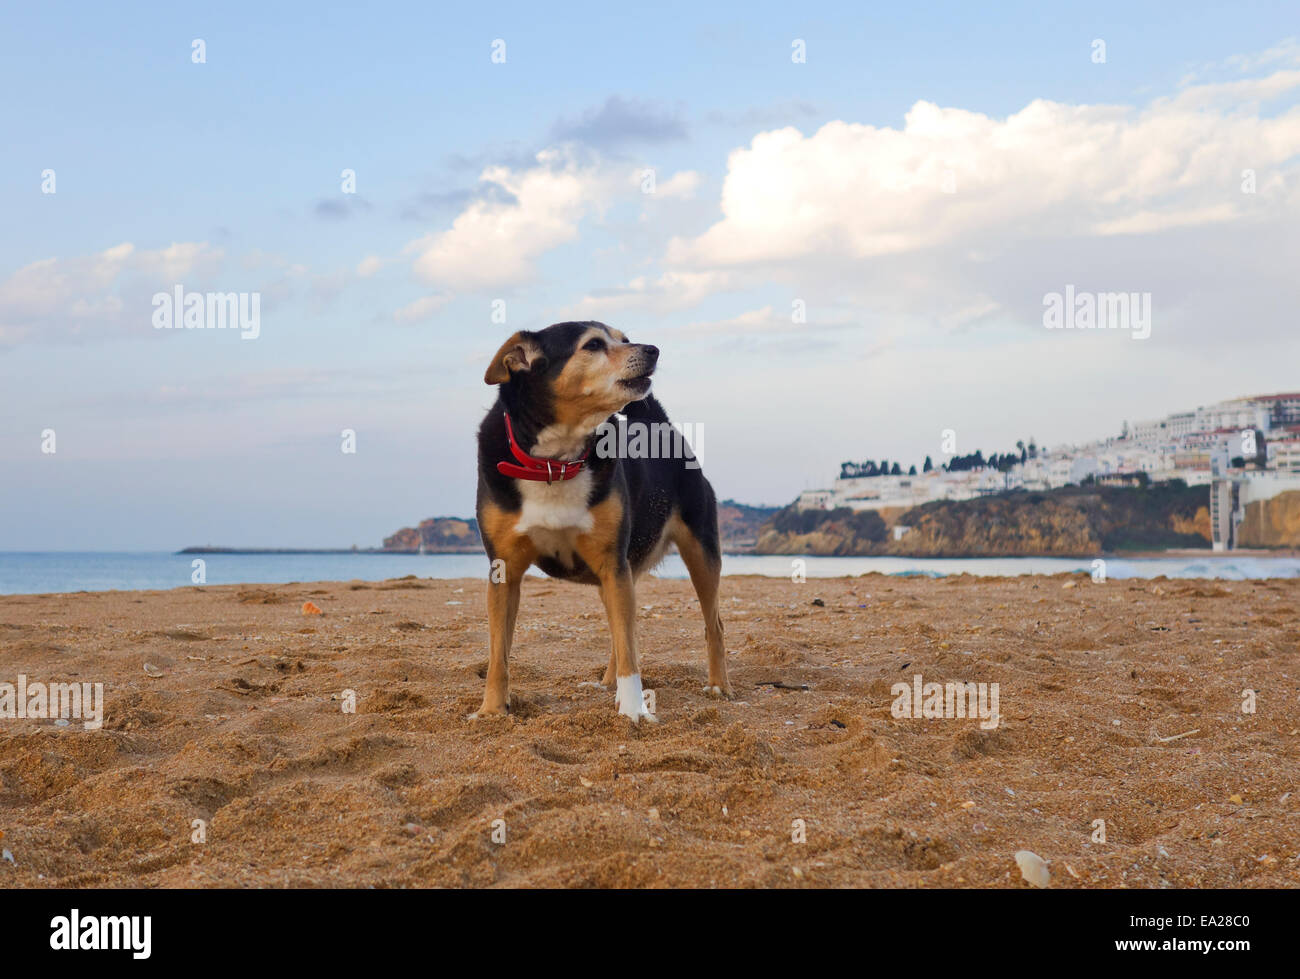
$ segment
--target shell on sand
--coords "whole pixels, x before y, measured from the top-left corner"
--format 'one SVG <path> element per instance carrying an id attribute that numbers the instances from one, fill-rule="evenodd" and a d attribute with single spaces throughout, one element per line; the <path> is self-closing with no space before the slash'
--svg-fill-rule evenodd
<path id="1" fill-rule="evenodd" d="M 1024 879 L 1034 887 L 1045 888 L 1050 886 L 1050 872 L 1046 861 L 1034 852 L 1026 850 L 1020 850 L 1015 853 L 1014 858 Z"/>

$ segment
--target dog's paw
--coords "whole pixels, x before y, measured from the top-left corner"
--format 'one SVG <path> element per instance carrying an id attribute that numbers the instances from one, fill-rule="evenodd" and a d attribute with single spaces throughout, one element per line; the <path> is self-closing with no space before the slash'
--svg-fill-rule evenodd
<path id="1" fill-rule="evenodd" d="M 703 694 L 708 697 L 716 699 L 732 699 L 733 694 L 729 686 L 709 685 L 705 685 L 702 689 Z"/>
<path id="2" fill-rule="evenodd" d="M 497 705 L 491 706 L 484 704 L 476 712 L 466 715 L 466 720 L 472 721 L 484 719 L 491 717 L 499 717 L 508 716 L 510 712 L 508 704 Z"/>
<path id="3" fill-rule="evenodd" d="M 639 673 L 624 677 L 618 677 L 615 698 L 615 705 L 619 712 L 635 723 L 645 720 L 651 723 L 658 723 L 658 718 L 646 709 Z"/>
<path id="4" fill-rule="evenodd" d="M 619 711 L 623 716 L 628 717 L 633 724 L 637 724 L 643 721 L 647 723 L 656 724 L 659 722 L 658 717 L 646 710 L 643 705 L 639 711 L 624 711 L 620 705 Z"/>

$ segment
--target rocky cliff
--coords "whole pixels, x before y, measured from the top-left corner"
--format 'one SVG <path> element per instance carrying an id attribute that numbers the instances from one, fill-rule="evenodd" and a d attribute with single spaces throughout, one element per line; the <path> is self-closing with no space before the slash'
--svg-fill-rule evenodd
<path id="1" fill-rule="evenodd" d="M 1247 504 L 1243 520 L 1238 529 L 1238 546 L 1249 548 L 1300 548 L 1300 491 L 1287 491 L 1267 500 L 1256 501 Z"/>
<path id="2" fill-rule="evenodd" d="M 723 550 L 730 553 L 742 552 L 750 550 L 759 536 L 763 524 L 774 516 L 782 508 L 776 507 L 751 506 L 728 499 L 718 503 L 718 515 L 719 529 Z"/>
<path id="3" fill-rule="evenodd" d="M 1085 556 L 1128 550 L 1209 547 L 1208 489 L 1175 482 L 1139 488 L 1068 487 L 1045 493 L 1013 492 L 965 501 L 935 501 L 903 512 L 797 511 L 787 507 L 765 525 L 754 550 L 758 553 L 826 555 L 896 555 L 941 557 L 1012 556 Z M 894 526 L 909 528 L 895 540 Z"/>
<path id="4" fill-rule="evenodd" d="M 382 549 L 393 551 L 418 551 L 422 542 L 426 552 L 463 553 L 480 551 L 482 547 L 476 520 L 472 518 L 437 517 L 423 520 L 417 527 L 403 528 L 384 540 Z M 772 517 L 781 508 L 750 506 L 726 499 L 718 504 L 718 517 L 723 550 L 729 552 L 743 552 L 751 549 L 764 522 Z"/>
<path id="5" fill-rule="evenodd" d="M 418 551 L 422 544 L 427 552 L 473 553 L 482 549 L 477 523 L 474 518 L 436 517 L 421 521 L 417 528 L 403 528 L 383 541 L 384 550 L 403 551 Z"/>

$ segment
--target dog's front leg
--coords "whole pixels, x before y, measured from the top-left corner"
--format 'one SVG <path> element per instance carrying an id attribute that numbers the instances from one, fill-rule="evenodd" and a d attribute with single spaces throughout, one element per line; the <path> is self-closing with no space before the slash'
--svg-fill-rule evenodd
<path id="1" fill-rule="evenodd" d="M 509 707 L 509 690 L 508 661 L 519 604 L 522 573 L 514 573 L 512 568 L 501 581 L 489 580 L 487 598 L 489 621 L 490 648 L 484 699 L 482 705 L 472 718 L 508 713 Z"/>
<path id="2" fill-rule="evenodd" d="M 600 591 L 610 626 L 616 670 L 616 686 L 615 705 L 618 710 L 634 722 L 642 720 L 657 721 L 656 717 L 645 708 L 638 659 L 635 632 L 635 595 L 633 578 L 629 568 L 625 564 L 613 568 L 600 576 Z"/>

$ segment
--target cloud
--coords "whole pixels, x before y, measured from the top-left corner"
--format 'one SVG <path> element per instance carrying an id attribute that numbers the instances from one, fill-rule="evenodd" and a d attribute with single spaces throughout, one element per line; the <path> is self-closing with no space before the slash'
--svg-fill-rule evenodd
<path id="1" fill-rule="evenodd" d="M 695 306 L 709 296 L 739 286 L 742 277 L 731 273 L 715 271 L 697 272 L 668 271 L 655 278 L 640 275 L 623 286 L 592 291 L 566 312 L 574 319 L 596 319 L 629 310 L 663 313 L 673 312 Z"/>
<path id="2" fill-rule="evenodd" d="M 631 143 L 661 143 L 684 140 L 687 136 L 686 125 L 678 114 L 658 105 L 612 95 L 599 107 L 588 110 L 576 119 L 560 119 L 552 126 L 551 137 L 556 142 L 574 141 L 606 149 L 622 146 Z"/>
<path id="3" fill-rule="evenodd" d="M 688 200 L 694 198 L 697 191 L 702 183 L 702 175 L 695 171 L 686 170 L 677 172 L 664 181 L 657 181 L 654 196 L 659 198 Z M 641 182 L 640 173 L 633 173 L 634 182 L 639 186 Z"/>
<path id="4" fill-rule="evenodd" d="M 917 101 L 898 130 L 835 120 L 808 137 L 792 127 L 763 133 L 730 156 L 721 198 L 722 219 L 699 236 L 671 241 L 666 259 L 670 265 L 697 269 L 783 263 L 823 257 L 854 261 L 962 243 L 974 246 L 1040 237 L 1109 235 L 1229 222 L 1251 216 L 1253 202 L 1240 192 L 1241 171 L 1250 167 L 1265 175 L 1291 170 L 1300 148 L 1300 108 L 1267 117 L 1242 110 L 1242 104 L 1300 89 L 1300 72 L 1283 71 L 1267 78 L 1192 88 L 1140 110 L 1119 106 L 1080 106 L 1037 100 L 1005 119 Z M 1297 193 L 1277 184 L 1283 207 L 1294 208 Z"/>
<path id="5" fill-rule="evenodd" d="M 143 251 L 127 241 L 87 256 L 41 259 L 22 267 L 0 283 L 0 344 L 9 345 L 28 340 L 51 342 L 93 338 L 150 328 L 153 293 L 171 290 L 177 283 L 193 288 L 193 280 L 211 276 L 223 266 L 224 252 L 204 242 L 173 243 L 163 248 Z"/>
<path id="6" fill-rule="evenodd" d="M 399 208 L 399 217 L 404 220 L 417 221 L 427 221 L 451 211 L 461 210 L 475 202 L 482 201 L 506 204 L 518 204 L 511 193 L 499 184 L 489 181 L 482 181 L 476 187 L 453 190 L 421 193 L 403 202 Z"/>
<path id="7" fill-rule="evenodd" d="M 429 234 L 408 244 L 405 253 L 414 254 L 413 271 L 419 280 L 462 291 L 513 286 L 531 281 L 535 275 L 534 262 L 547 251 L 577 239 L 579 222 L 590 212 L 601 209 L 617 189 L 613 173 L 605 167 L 580 164 L 560 150 L 550 149 L 538 153 L 533 166 L 521 170 L 492 166 L 483 171 L 479 182 L 499 185 L 509 196 L 480 197 L 464 208 L 447 231 Z"/>
<path id="8" fill-rule="evenodd" d="M 442 295 L 430 295 L 418 299 L 396 310 L 394 314 L 394 320 L 399 323 L 408 324 L 425 320 L 449 301 L 449 297 Z"/>

